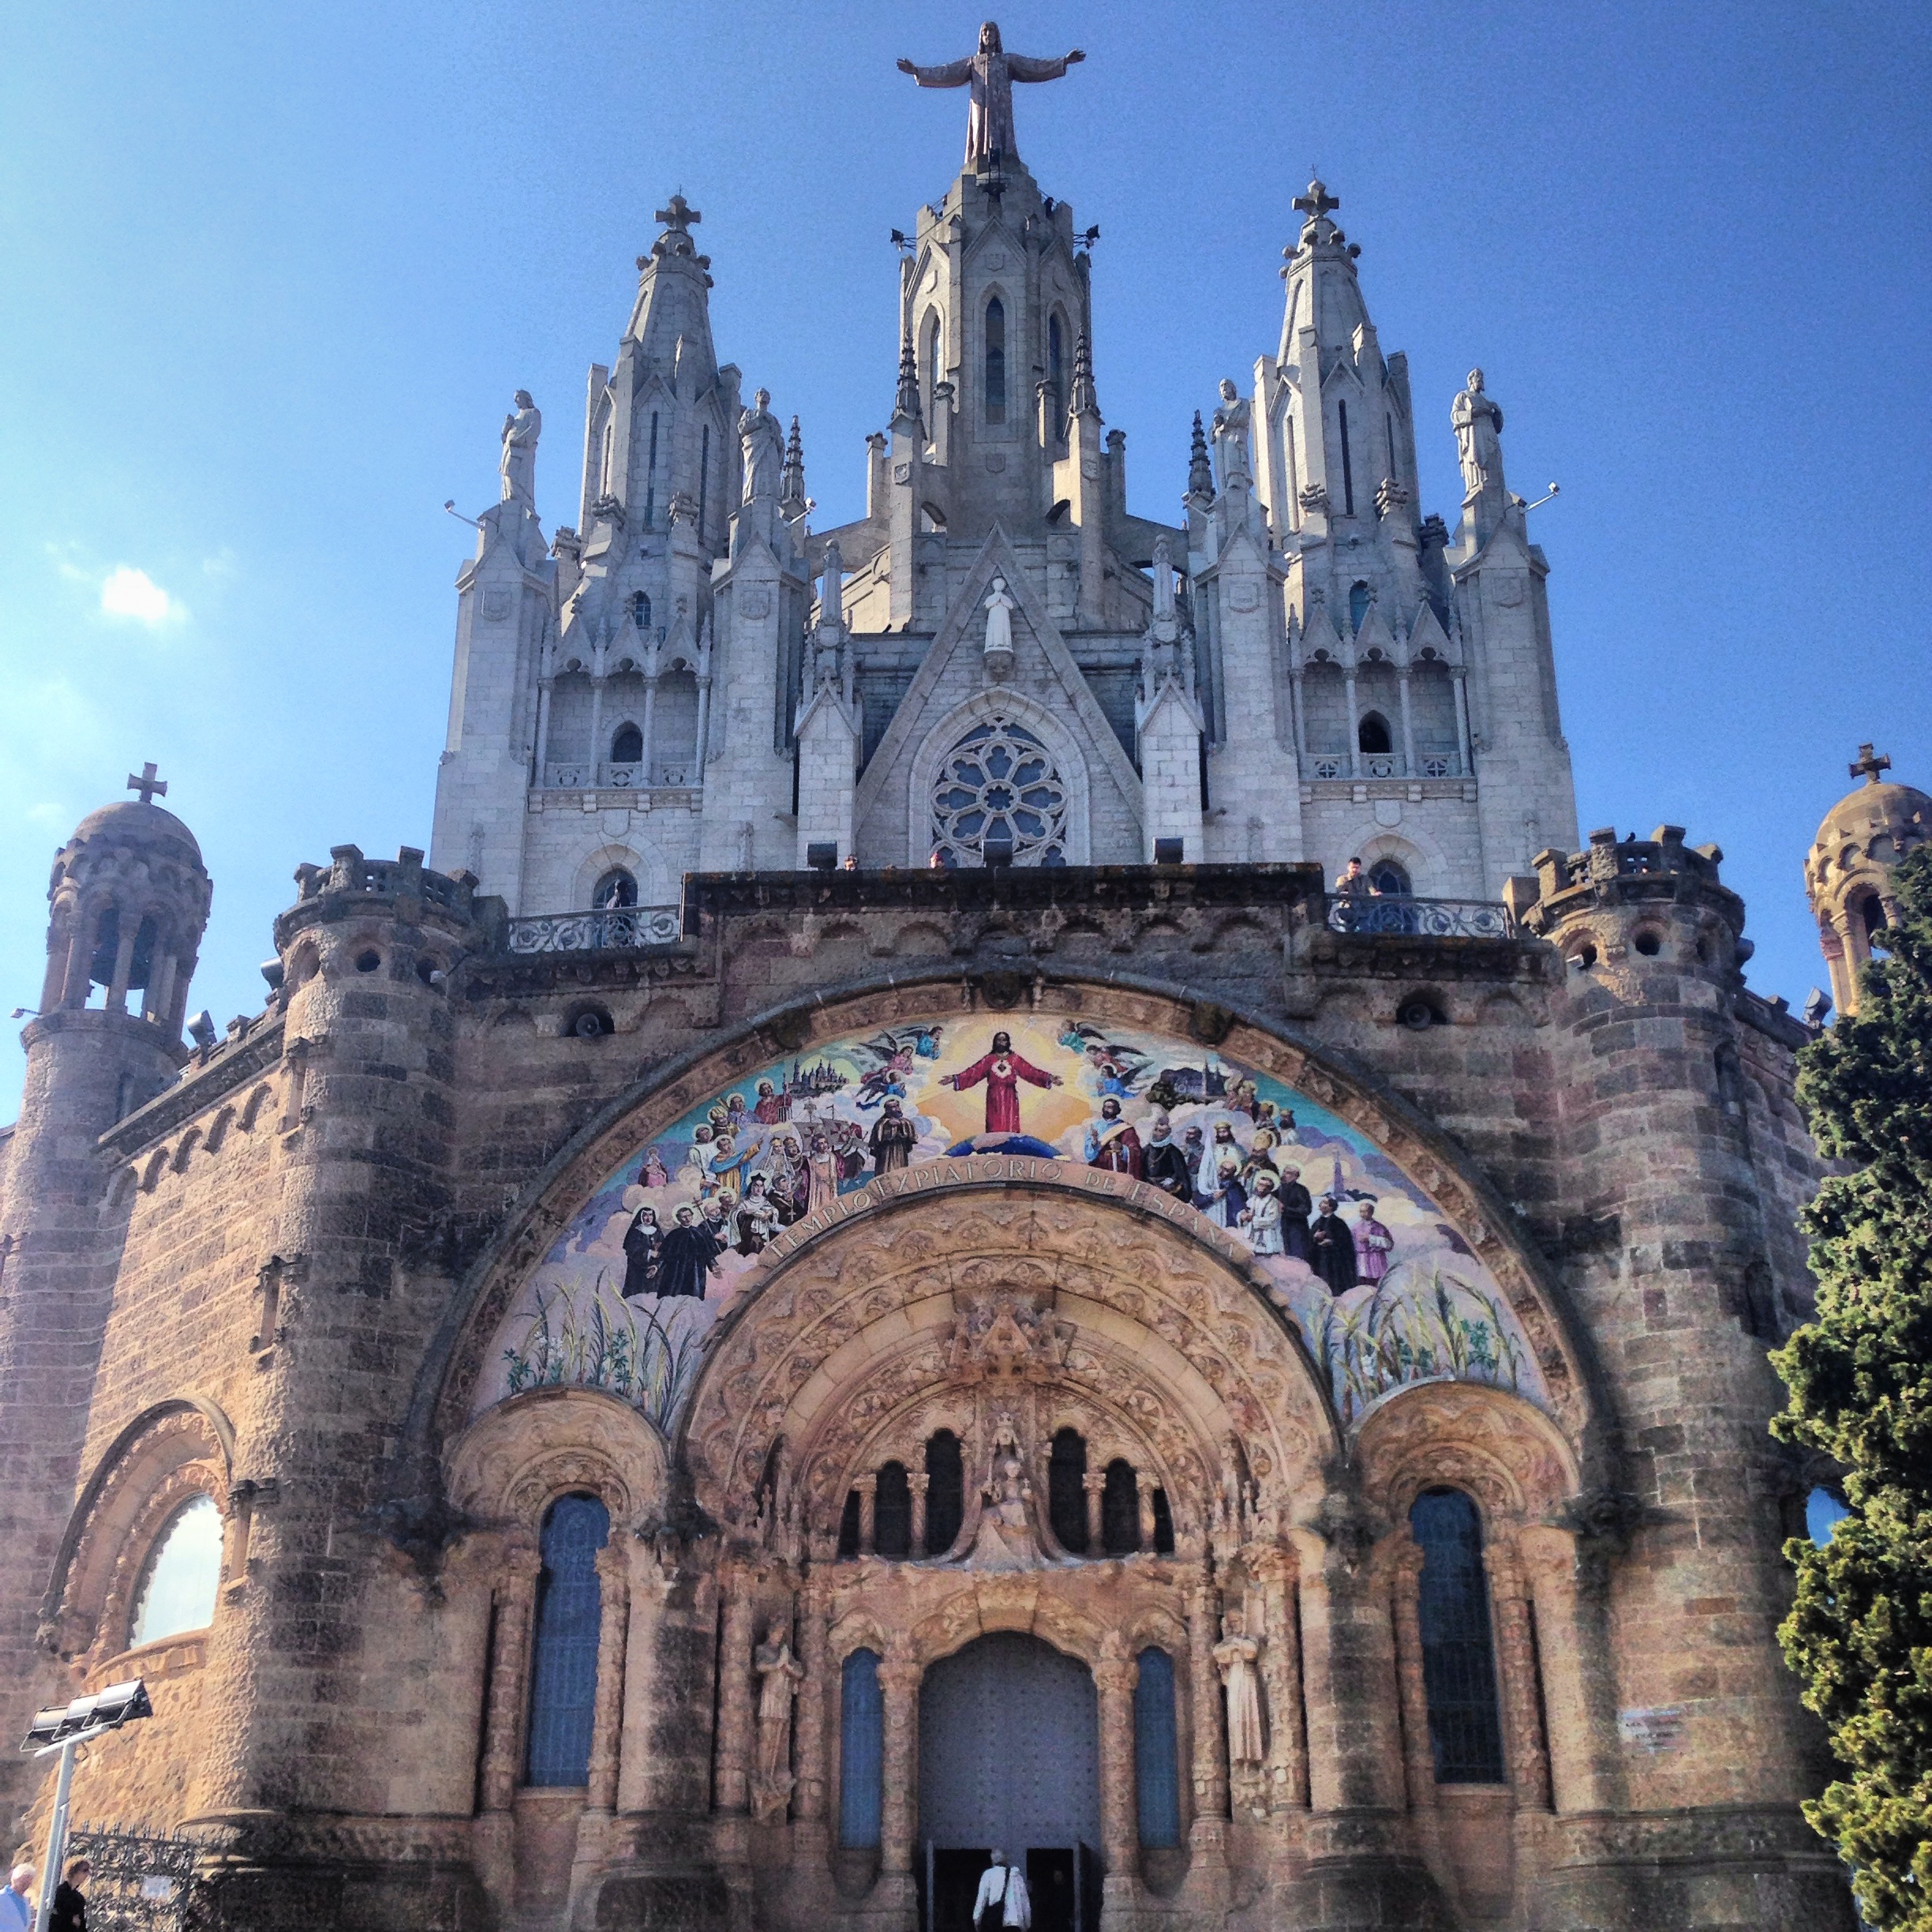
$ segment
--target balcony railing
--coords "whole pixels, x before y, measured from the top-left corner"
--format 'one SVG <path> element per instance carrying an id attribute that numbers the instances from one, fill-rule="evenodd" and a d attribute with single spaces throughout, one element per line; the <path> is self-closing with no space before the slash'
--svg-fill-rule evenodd
<path id="1" fill-rule="evenodd" d="M 1334 931 L 1357 935 L 1499 939 L 1513 938 L 1515 928 L 1505 906 L 1487 901 L 1414 897 L 1404 895 L 1335 894 L 1327 897 L 1327 924 Z"/>
<path id="2" fill-rule="evenodd" d="M 674 943 L 682 937 L 681 910 L 676 906 L 624 908 L 518 918 L 507 922 L 507 949 L 516 955 L 623 949 Z"/>
<path id="3" fill-rule="evenodd" d="M 1450 778 L 1463 777 L 1462 758 L 1455 751 L 1419 751 L 1412 764 L 1400 753 L 1360 753 L 1353 761 L 1346 752 L 1316 752 L 1309 754 L 1308 775 L 1316 780 L 1383 780 L 1412 777 L 1420 778 Z"/>
<path id="4" fill-rule="evenodd" d="M 550 762 L 543 768 L 544 789 L 646 789 L 657 788 L 683 788 L 691 782 L 691 768 L 684 763 L 658 763 L 653 771 L 642 762 L 617 763 L 586 761 Z"/>

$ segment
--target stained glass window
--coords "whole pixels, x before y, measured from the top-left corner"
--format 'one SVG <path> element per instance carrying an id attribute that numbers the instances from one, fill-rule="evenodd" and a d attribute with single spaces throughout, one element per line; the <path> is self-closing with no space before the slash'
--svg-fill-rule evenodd
<path id="1" fill-rule="evenodd" d="M 882 1702 L 878 1676 L 879 1657 L 873 1650 L 859 1649 L 845 1658 L 841 1676 L 840 1843 L 846 1848 L 875 1848 L 881 1840 L 882 1755 Z"/>
<path id="2" fill-rule="evenodd" d="M 949 866 L 986 863 L 989 853 L 1017 864 L 1066 864 L 1066 788 L 1046 747 L 1031 731 L 1006 717 L 997 715 L 968 731 L 947 756 L 933 792 L 933 848 Z"/>
<path id="3" fill-rule="evenodd" d="M 1430 1731 L 1437 1780 L 1444 1784 L 1502 1782 L 1505 1776 L 1479 1512 L 1470 1498 L 1459 1491 L 1444 1488 L 1425 1492 L 1410 1509 L 1411 1530 L 1425 1556 L 1419 1588 L 1419 1618 Z"/>
<path id="4" fill-rule="evenodd" d="M 1151 1848 L 1174 1848 L 1181 1842 L 1174 1667 L 1167 1652 L 1151 1647 L 1140 1653 L 1134 1699 L 1136 1769 L 1140 1844 Z"/>
<path id="5" fill-rule="evenodd" d="M 609 1540 L 608 1511 L 600 1500 L 586 1496 L 566 1496 L 551 1506 L 539 1538 L 541 1561 L 532 1661 L 526 1782 L 537 1787 L 571 1787 L 586 1784 L 591 1745 L 602 1604 L 596 1557 Z"/>

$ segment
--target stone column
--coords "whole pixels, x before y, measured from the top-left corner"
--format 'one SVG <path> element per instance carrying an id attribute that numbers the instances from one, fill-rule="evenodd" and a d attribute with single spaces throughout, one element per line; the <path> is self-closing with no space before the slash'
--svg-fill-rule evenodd
<path id="1" fill-rule="evenodd" d="M 1290 1533 L 1298 1556 L 1311 1807 L 1318 1813 L 1357 1808 L 1400 1809 L 1402 1799 L 1403 1771 L 1400 1750 L 1398 1707 L 1386 1582 L 1378 1582 L 1367 1555 L 1353 1568 L 1315 1532 L 1298 1530 Z"/>
<path id="2" fill-rule="evenodd" d="M 860 1517 L 859 1544 L 859 1554 L 862 1558 L 873 1555 L 875 1550 L 875 1515 L 877 1477 L 875 1473 L 868 1473 L 856 1477 L 853 1486 L 860 1496 Z"/>
<path id="3" fill-rule="evenodd" d="M 1433 1865 L 1440 1859 L 1440 1841 L 1436 1780 L 1419 1619 L 1419 1585 L 1425 1556 L 1405 1529 L 1395 1537 L 1387 1565 L 1393 1615 L 1405 1785 L 1419 1848 Z"/>
<path id="4" fill-rule="evenodd" d="M 1345 695 L 1348 738 L 1347 747 L 1350 774 L 1355 777 L 1361 777 L 1360 738 L 1356 676 L 1351 667 L 1344 674 Z"/>
<path id="5" fill-rule="evenodd" d="M 923 1470 L 910 1473 L 908 1477 L 912 1506 L 911 1556 L 915 1561 L 926 1554 L 927 1496 L 930 1477 Z"/>
<path id="6" fill-rule="evenodd" d="M 1472 776 L 1473 771 L 1465 668 L 1458 665 L 1451 668 L 1458 732 L 1458 741 L 1462 777 Z"/>
<path id="7" fill-rule="evenodd" d="M 1401 728 L 1401 747 L 1404 760 L 1403 770 L 1406 777 L 1417 776 L 1412 725 L 1411 702 L 1411 672 L 1405 665 L 1398 669 Z"/>
<path id="8" fill-rule="evenodd" d="M 536 772 L 534 784 L 536 788 L 541 789 L 548 787 L 548 761 L 549 726 L 553 679 L 546 676 L 539 680 L 538 713 L 536 739 Z"/>
<path id="9" fill-rule="evenodd" d="M 720 1668 L 717 1786 L 717 1808 L 722 1812 L 745 1812 L 749 1808 L 749 1775 L 753 1728 L 751 1657 L 754 1640 L 753 1592 L 754 1579 L 744 1571 L 734 1571 L 727 1578 Z"/>
<path id="10" fill-rule="evenodd" d="M 1090 1472 L 1083 1477 L 1087 1540 L 1087 1552 L 1090 1556 L 1101 1553 L 1103 1515 L 1102 1501 L 1105 1485 L 1105 1474 Z"/>
<path id="11" fill-rule="evenodd" d="M 826 1717 L 829 1691 L 829 1633 L 831 1584 L 822 1570 L 815 1564 L 808 1573 L 803 1590 L 800 1623 L 800 1663 L 807 1674 L 799 1686 L 796 1717 L 795 1749 L 797 1780 L 793 1809 L 797 1820 L 818 1822 L 821 1829 L 827 1812 L 829 1775 Z"/>
<path id="12" fill-rule="evenodd" d="M 1574 1540 L 1563 1530 L 1538 1526 L 1518 1533 L 1518 1554 L 1530 1583 L 1541 1667 L 1554 1808 L 1561 1814 L 1610 1809 L 1612 1793 L 1594 1747 L 1585 1635 L 1579 1610 Z"/>
<path id="13" fill-rule="evenodd" d="M 895 1648 L 880 1664 L 878 1674 L 882 1693 L 883 1734 L 882 1837 L 882 1880 L 890 1885 L 889 1904 L 902 1892 L 908 1903 L 912 1896 L 917 1793 L 917 1700 L 923 1668 L 908 1654 Z"/>
<path id="14" fill-rule="evenodd" d="M 1223 1846 L 1229 1810 L 1225 1716 L 1220 1680 L 1212 1653 L 1219 1636 L 1219 1594 L 1204 1560 L 1189 1583 L 1186 1601 L 1193 1743 L 1194 1833 L 1198 1842 L 1204 1837 L 1217 1848 Z"/>
<path id="15" fill-rule="evenodd" d="M 1291 1594 L 1294 1579 L 1295 1560 L 1288 1552 L 1274 1548 L 1260 1552 L 1254 1565 L 1262 1585 L 1266 1630 L 1261 1667 L 1268 1705 L 1269 1745 L 1267 1777 L 1270 1809 L 1277 1811 L 1302 1810 L 1308 1805 L 1308 1769 L 1305 1743 L 1301 1661 L 1295 1607 Z"/>
<path id="16" fill-rule="evenodd" d="M 520 1780 L 535 1596 L 541 1563 L 534 1545 L 523 1545 L 506 1552 L 495 1587 L 495 1624 L 481 1780 L 482 1810 L 487 1813 L 508 1813 Z"/>
<path id="17" fill-rule="evenodd" d="M 1550 1808 L 1549 1764 L 1537 1693 L 1536 1657 L 1528 1584 L 1514 1552 L 1499 1544 L 1488 1552 L 1488 1566 L 1494 1611 L 1502 1696 L 1507 1726 L 1511 1777 L 1518 1812 L 1547 1812 Z"/>
<path id="18" fill-rule="evenodd" d="M 1304 669 L 1297 663 L 1291 669 L 1290 674 L 1294 736 L 1297 754 L 1305 773 L 1309 756 L 1307 744 Z"/>
<path id="19" fill-rule="evenodd" d="M 621 1708 L 616 1809 L 621 1812 L 652 1809 L 664 1780 L 661 1752 L 654 1741 L 661 1636 L 671 1583 L 660 1567 L 650 1539 L 631 1536 L 625 1539 L 629 1561 L 625 1684 Z"/>
<path id="20" fill-rule="evenodd" d="M 654 670 L 646 676 L 644 681 L 644 701 L 641 729 L 641 741 L 643 784 L 646 788 L 656 784 L 655 736 L 655 710 L 658 685 L 658 674 Z"/>
<path id="21" fill-rule="evenodd" d="M 696 739 L 694 767 L 691 781 L 695 784 L 702 784 L 707 758 L 711 691 L 713 684 L 713 673 L 701 671 L 697 676 L 698 695 Z"/>
<path id="22" fill-rule="evenodd" d="M 1121 1634 L 1111 1631 L 1103 1638 L 1101 1657 L 1092 1669 L 1098 1692 L 1102 1840 L 1107 1869 L 1104 1891 L 1107 1904 L 1124 1904 L 1135 1892 L 1138 1844 L 1133 1695 L 1140 1671 Z"/>
<path id="23" fill-rule="evenodd" d="M 601 783 L 605 762 L 605 751 L 601 736 L 601 713 L 605 680 L 602 671 L 597 670 L 592 676 L 592 710 L 588 770 L 588 786 L 597 789 Z"/>
<path id="24" fill-rule="evenodd" d="M 1136 1470 L 1136 1508 L 1140 1548 L 1151 1552 L 1155 1548 L 1155 1534 L 1151 1485 L 1144 1471 Z"/>
<path id="25" fill-rule="evenodd" d="M 105 1005 L 108 1012 L 124 1011 L 131 973 L 133 951 L 139 930 L 140 916 L 124 907 L 120 923 L 118 946 Z"/>
<path id="26" fill-rule="evenodd" d="M 621 1761 L 621 1734 L 626 1665 L 630 1558 L 627 1538 L 614 1540 L 597 1554 L 596 1563 L 601 1585 L 601 1618 L 592 1739 L 588 1772 L 587 1810 L 609 1813 L 614 1810 Z"/>

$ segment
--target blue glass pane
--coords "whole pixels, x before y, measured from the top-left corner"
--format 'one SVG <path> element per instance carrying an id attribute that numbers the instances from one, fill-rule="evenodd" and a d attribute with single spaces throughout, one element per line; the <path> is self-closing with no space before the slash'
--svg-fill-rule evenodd
<path id="1" fill-rule="evenodd" d="M 1135 1737 L 1139 1839 L 1144 1848 L 1165 1848 L 1178 1846 L 1181 1838 L 1174 1669 L 1169 1654 L 1155 1647 L 1141 1652 L 1135 1696 Z"/>
<path id="2" fill-rule="evenodd" d="M 542 1568 L 539 1582 L 532 1663 L 526 1777 L 530 1786 L 567 1787 L 586 1784 L 592 1736 L 601 1612 L 601 1594 L 595 1557 L 608 1541 L 609 1520 L 605 1504 L 593 1498 L 573 1496 L 559 1499 L 547 1515 L 540 1541 Z"/>
<path id="3" fill-rule="evenodd" d="M 877 1847 L 881 1842 L 882 1778 L 882 1702 L 878 1676 L 879 1658 L 874 1652 L 861 1649 L 846 1657 L 842 1672 L 841 1775 L 841 1844 L 851 1848 Z"/>
<path id="4" fill-rule="evenodd" d="M 1460 1492 L 1444 1489 L 1425 1492 L 1412 1507 L 1410 1524 L 1425 1558 L 1419 1586 L 1419 1616 L 1431 1737 L 1437 1779 L 1443 1783 L 1501 1783 L 1505 1776 L 1479 1515 L 1473 1501 Z"/>
<path id="5" fill-rule="evenodd" d="M 1850 1514 L 1846 1506 L 1827 1490 L 1818 1487 L 1810 1491 L 1807 1500 L 1807 1532 L 1813 1543 L 1821 1548 L 1829 1542 L 1837 1524 Z"/>

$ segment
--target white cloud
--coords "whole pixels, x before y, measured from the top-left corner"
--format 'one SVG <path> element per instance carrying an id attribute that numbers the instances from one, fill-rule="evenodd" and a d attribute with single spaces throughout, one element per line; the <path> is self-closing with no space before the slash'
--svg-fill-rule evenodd
<path id="1" fill-rule="evenodd" d="M 100 609 L 107 616 L 131 619 L 153 628 L 184 620 L 187 614 L 185 606 L 138 568 L 122 564 L 110 572 L 101 585 Z"/>
<path id="2" fill-rule="evenodd" d="M 225 548 L 219 552 L 204 560 L 201 567 L 204 575 L 212 579 L 223 582 L 237 575 L 238 560 L 233 549 Z"/>

